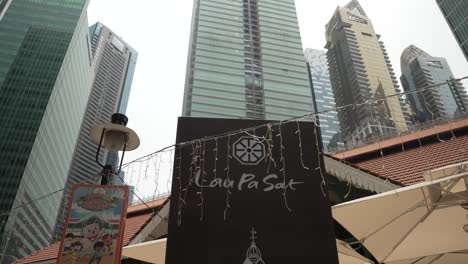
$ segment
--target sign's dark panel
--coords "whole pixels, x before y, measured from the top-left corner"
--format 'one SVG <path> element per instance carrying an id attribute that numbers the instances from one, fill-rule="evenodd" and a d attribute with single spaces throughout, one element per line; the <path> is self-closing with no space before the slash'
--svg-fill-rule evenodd
<path id="1" fill-rule="evenodd" d="M 197 118 L 179 118 L 177 138 L 177 142 L 189 142 L 176 149 L 172 187 L 169 230 L 166 263 L 171 264 L 200 263 L 209 264 L 248 264 L 325 263 L 329 264 L 338 263 L 330 207 L 321 173 L 324 165 L 317 149 L 314 122 L 290 122 L 279 124 L 266 121 Z M 251 127 L 257 127 L 253 130 L 239 131 Z"/>

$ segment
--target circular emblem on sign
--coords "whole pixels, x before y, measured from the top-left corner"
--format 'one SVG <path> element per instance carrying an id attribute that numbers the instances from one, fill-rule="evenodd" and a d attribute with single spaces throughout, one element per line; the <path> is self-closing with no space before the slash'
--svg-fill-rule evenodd
<path id="1" fill-rule="evenodd" d="M 240 137 L 233 145 L 233 155 L 237 161 L 244 165 L 256 165 L 265 158 L 265 148 L 264 144 L 255 138 L 249 137 Z"/>

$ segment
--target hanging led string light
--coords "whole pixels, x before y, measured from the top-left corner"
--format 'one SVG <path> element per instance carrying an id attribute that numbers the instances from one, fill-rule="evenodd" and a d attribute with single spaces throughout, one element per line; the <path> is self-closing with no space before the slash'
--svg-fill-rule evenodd
<path id="1" fill-rule="evenodd" d="M 217 173 L 216 168 L 217 170 L 218 154 L 218 139 L 216 138 L 214 139 L 215 143 L 215 147 L 212 151 L 216 152 L 215 153 L 214 168 L 212 172 L 213 172 L 213 175 L 216 180 L 217 176 Z"/>
<path id="2" fill-rule="evenodd" d="M 297 129 L 298 130 L 294 133 L 298 135 L 299 146 L 300 154 L 300 159 L 302 167 L 307 170 L 310 170 L 310 168 L 306 166 L 305 167 L 303 155 L 302 142 L 302 138 L 300 125 L 299 121 L 296 121 Z"/>
<path id="3" fill-rule="evenodd" d="M 352 186 L 349 174 L 350 173 L 346 172 L 346 178 L 348 179 L 347 184 L 348 190 L 346 194 L 344 195 L 344 199 L 347 199 L 349 195 L 350 195 L 352 190 Z"/>
<path id="4" fill-rule="evenodd" d="M 451 136 L 450 140 L 453 140 L 457 138 L 453 130 L 453 128 L 452 123 L 449 123 L 450 129 L 450 130 L 452 137 Z"/>
<path id="5" fill-rule="evenodd" d="M 298 124 L 298 120 L 303 120 L 310 117 L 317 125 L 314 132 L 316 139 L 318 139 L 317 127 L 321 126 L 314 120 L 318 119 L 318 115 L 347 108 L 354 108 L 366 104 L 371 104 L 385 100 L 391 97 L 420 93 L 425 90 L 440 86 L 448 83 L 446 82 L 412 91 L 394 94 L 386 97 L 374 100 L 327 109 L 316 113 L 309 113 L 282 121 L 270 123 L 236 131 L 230 131 L 226 133 L 211 136 L 186 142 L 183 142 L 169 146 L 140 158 L 122 165 L 122 170 L 126 171 L 126 176 L 127 182 L 140 182 L 141 175 L 147 176 L 152 175 L 155 186 L 155 193 L 162 192 L 158 189 L 161 185 L 155 183 L 159 181 L 159 177 L 162 173 L 160 169 L 161 163 L 155 160 L 151 160 L 161 153 L 177 154 L 177 150 L 179 155 L 169 162 L 176 163 L 179 165 L 173 168 L 178 172 L 176 176 L 178 186 L 186 192 L 187 188 L 182 188 L 181 173 L 180 163 L 182 158 L 182 148 L 190 145 L 194 142 L 206 142 L 213 140 L 217 145 L 218 139 L 237 135 L 241 133 L 247 133 L 256 129 L 266 128 L 265 136 L 261 137 L 255 136 L 260 140 L 266 143 L 267 158 L 264 162 L 268 162 L 268 171 L 277 166 L 273 153 L 274 147 L 273 136 L 275 132 L 272 126 L 284 125 L 291 122 Z M 305 170 L 309 167 L 301 154 L 303 146 L 301 141 L 299 144 L 301 163 Z M 322 179 L 322 186 L 326 184 L 322 173 L 323 167 L 319 159 L 318 166 L 314 169 L 319 171 Z M 226 207 L 229 208 L 229 196 L 231 195 L 230 191 L 226 193 Z M 185 202 L 182 196 L 178 200 L 181 209 L 184 206 Z M 216 170 L 218 165 L 216 161 L 213 170 L 213 177 L 218 177 Z M 219 158 L 219 148 L 215 145 L 215 159 Z M 423 151 L 421 139 L 417 134 L 420 152 Z M 13 209 L 7 212 L 0 212 L 0 215 L 10 215 L 14 211 Z M 382 148 L 379 141 L 377 141 L 382 158 L 384 155 Z M 298 125 L 297 137 L 301 138 L 302 134 Z M 435 124 L 435 118 L 431 113 L 431 121 Z M 452 139 L 456 138 L 455 134 L 451 128 Z M 152 166 L 148 167 L 146 162 L 154 162 Z M 192 183 L 194 174 L 192 174 L 188 183 Z M 170 178 L 169 176 L 166 186 L 170 185 Z M 439 136 L 437 132 L 439 142 L 444 142 Z M 468 78 L 464 77 L 454 81 L 459 81 Z M 177 215 L 181 224 L 181 214 Z M 426 100 L 424 106 L 428 108 Z M 40 198 L 34 198 L 33 201 L 38 200 Z M 323 154 L 318 150 L 318 154 Z M 171 167 L 170 172 L 172 172 L 172 165 Z M 227 172 L 225 177 L 228 177 Z"/>
<path id="6" fill-rule="evenodd" d="M 124 167 L 129 165 L 142 159 L 145 159 L 162 151 L 173 147 L 177 145 L 185 145 L 190 144 L 194 141 L 208 141 L 212 140 L 226 137 L 229 135 L 236 135 L 264 127 L 268 129 L 267 133 L 273 131 L 272 126 L 277 125 L 281 122 L 283 124 L 291 122 L 295 122 L 298 120 L 303 120 L 306 118 L 317 119 L 320 114 L 331 112 L 335 112 L 338 110 L 344 109 L 349 107 L 353 108 L 367 104 L 372 104 L 386 100 L 392 97 L 398 97 L 415 93 L 419 93 L 427 89 L 431 89 L 448 83 L 453 80 L 449 81 L 411 91 L 392 94 L 382 98 L 374 100 L 369 100 L 359 103 L 354 104 L 350 104 L 338 107 L 326 109 L 315 113 L 309 113 L 299 116 L 288 119 L 249 128 L 231 131 L 224 133 L 219 134 L 206 137 L 202 139 L 195 139 L 190 141 L 178 143 L 167 147 L 163 149 L 149 154 L 145 156 L 129 162 L 123 165 Z M 462 78 L 456 79 L 453 81 L 460 81 L 468 78 L 468 76 Z M 270 138 L 270 142 L 272 142 L 271 136 L 267 136 L 267 138 Z"/>
<path id="7" fill-rule="evenodd" d="M 159 172 L 159 168 L 161 164 L 162 161 L 161 156 L 163 155 L 157 155 L 150 159 L 150 160 L 153 165 L 154 169 L 154 174 L 153 172 L 154 177 L 154 181 L 155 187 L 153 193 L 153 197 L 155 197 L 157 196 L 157 192 L 159 185 L 159 177 L 160 173 Z M 148 172 L 149 166 L 147 166 L 145 172 L 145 176 L 149 175 Z M 148 180 L 146 176 L 144 180 Z M 146 163 L 149 165 L 150 163 L 151 162 Z M 159 161 L 158 159 L 159 157 Z"/>
<path id="8" fill-rule="evenodd" d="M 227 139 L 227 159 L 225 171 L 226 175 L 226 178 L 227 182 L 230 182 L 230 159 L 232 158 L 231 153 L 231 146 L 230 144 L 231 136 L 232 135 L 228 134 Z M 226 189 L 226 194 L 224 215 L 224 221 L 226 221 L 227 217 L 227 213 L 230 207 L 230 194 L 231 196 L 230 184 L 228 184 L 228 186 Z"/>
<path id="9" fill-rule="evenodd" d="M 182 210 L 184 205 L 186 204 L 188 192 L 195 180 L 195 178 L 200 171 L 200 162 L 201 144 L 201 140 L 196 140 L 198 141 L 192 141 L 191 144 L 192 150 L 191 155 L 191 159 L 189 171 L 189 177 L 187 183 L 184 188 L 179 189 L 179 193 L 183 193 L 183 198 L 178 198 L 180 199 L 179 204 L 179 206 L 180 204 L 178 213 L 179 217 L 178 220 L 179 226 L 182 222 Z M 178 181 L 181 181 L 180 177 Z"/>
<path id="10" fill-rule="evenodd" d="M 268 163 L 267 174 L 268 172 L 269 174 L 272 163 L 275 168 L 276 168 L 276 163 L 273 154 L 274 143 L 273 140 L 273 135 L 274 131 L 271 124 L 267 124 L 266 126 L 267 130 L 266 135 L 266 139 L 268 152 L 267 155 L 268 159 Z"/>
<path id="11" fill-rule="evenodd" d="M 371 119 L 374 120 L 374 112 L 373 101 L 368 101 L 369 104 L 371 109 Z M 382 159 L 384 156 L 383 149 L 380 143 L 380 141 L 377 141 L 378 146 L 379 148 L 379 152 Z M 385 163 L 382 162 L 381 166 L 382 170 L 385 170 Z M 389 181 L 388 177 L 386 177 L 385 182 L 387 183 Z"/>
<path id="12" fill-rule="evenodd" d="M 318 171 L 321 177 L 321 182 L 320 186 L 322 193 L 324 197 L 327 197 L 325 190 L 326 185 L 326 181 L 324 176 L 323 173 L 323 169 L 321 163 L 321 159 L 322 161 L 319 143 L 319 134 L 317 129 L 319 126 L 319 117 L 320 116 L 316 115 L 313 120 L 314 124 L 314 131 L 315 141 L 317 153 L 317 166 L 314 171 Z"/>
<path id="13" fill-rule="evenodd" d="M 203 193 L 203 189 L 205 185 L 205 179 L 206 175 L 205 168 L 205 153 L 206 141 L 204 141 L 202 146 L 200 162 L 200 166 L 201 172 L 199 172 L 200 174 L 201 179 L 200 190 L 198 193 L 200 198 L 200 201 L 198 205 L 200 208 L 200 221 L 204 220 L 203 219 L 204 199 Z"/>
<path id="14" fill-rule="evenodd" d="M 286 176 L 286 162 L 285 158 L 283 154 L 285 148 L 283 144 L 282 126 L 282 122 L 280 122 L 278 128 L 278 132 L 277 136 L 280 138 L 280 147 L 279 145 L 280 152 L 280 160 L 281 166 L 280 171 L 282 175 L 283 181 L 284 186 L 286 186 L 286 181 L 287 183 Z M 291 210 L 288 203 L 287 196 L 287 190 L 285 187 L 282 194 L 285 205 L 288 211 L 291 212 Z"/>
<path id="15" fill-rule="evenodd" d="M 182 146 L 179 146 L 178 151 L 179 154 L 178 159 L 178 163 L 177 170 L 178 168 L 177 180 L 179 187 L 180 191 L 182 188 L 182 168 L 181 164 L 182 160 Z M 178 207 L 179 209 L 177 213 L 178 221 L 177 219 L 178 226 L 180 226 L 182 222 L 182 208 L 185 202 L 182 198 L 182 193 L 183 192 L 179 191 L 178 203 Z"/>

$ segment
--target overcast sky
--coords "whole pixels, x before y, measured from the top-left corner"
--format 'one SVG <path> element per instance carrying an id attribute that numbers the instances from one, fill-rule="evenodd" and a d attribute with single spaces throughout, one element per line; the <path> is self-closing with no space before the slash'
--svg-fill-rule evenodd
<path id="1" fill-rule="evenodd" d="M 98 21 L 102 22 L 137 50 L 139 55 L 127 113 L 129 120 L 128 126 L 137 132 L 141 140 L 140 148 L 126 154 L 126 162 L 160 149 L 175 142 L 177 118 L 181 113 L 191 18 L 192 0 L 175 0 L 171 1 L 151 0 L 91 0 L 88 11 L 90 25 Z M 404 48 L 413 43 L 433 56 L 446 57 L 455 77 L 468 76 L 468 65 L 447 24 L 434 0 L 359 0 L 372 22 L 376 31 L 384 42 L 397 75 L 400 76 L 400 55 Z M 296 0 L 296 5 L 302 38 L 303 47 L 323 49 L 325 42 L 325 26 L 338 5 L 345 5 L 348 0 Z"/>

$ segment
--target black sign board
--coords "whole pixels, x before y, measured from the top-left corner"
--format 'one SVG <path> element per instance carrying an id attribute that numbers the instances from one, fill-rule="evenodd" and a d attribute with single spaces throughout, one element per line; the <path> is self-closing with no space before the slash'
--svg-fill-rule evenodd
<path id="1" fill-rule="evenodd" d="M 320 169 L 324 166 L 318 151 L 313 122 L 286 122 L 281 124 L 265 121 L 225 119 L 191 118 L 179 118 L 177 137 L 177 143 L 189 142 L 176 149 L 172 185 L 169 228 L 166 257 L 167 264 L 241 264 L 338 263 L 331 211 Z M 246 129 L 256 126 L 254 130 Z"/>

